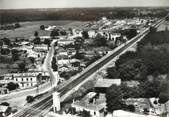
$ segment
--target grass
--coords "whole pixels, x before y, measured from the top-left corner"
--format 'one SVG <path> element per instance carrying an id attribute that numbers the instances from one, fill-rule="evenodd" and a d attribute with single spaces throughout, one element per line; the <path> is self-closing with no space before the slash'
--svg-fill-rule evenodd
<path id="1" fill-rule="evenodd" d="M 85 22 L 75 21 L 35 21 L 31 22 L 20 22 L 21 26 L 22 27 L 17 29 L 11 30 L 0 30 L 0 38 L 4 38 L 4 37 L 12 39 L 15 39 L 17 37 L 21 37 L 27 39 L 28 39 L 32 36 L 33 36 L 35 31 L 38 31 L 39 32 L 39 36 L 48 36 L 50 35 L 50 31 L 44 31 L 40 30 L 40 25 L 46 25 L 44 26 L 52 25 L 56 25 L 57 27 L 61 27 L 61 26 L 65 28 L 79 28 L 83 27 Z"/>

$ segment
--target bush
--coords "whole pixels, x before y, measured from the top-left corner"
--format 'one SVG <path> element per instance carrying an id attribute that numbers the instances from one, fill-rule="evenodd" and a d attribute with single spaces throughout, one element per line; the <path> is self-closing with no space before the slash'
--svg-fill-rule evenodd
<path id="1" fill-rule="evenodd" d="M 0 105 L 7 106 L 11 105 L 7 102 L 2 102 Z"/>
<path id="2" fill-rule="evenodd" d="M 8 83 L 6 88 L 10 91 L 13 90 L 17 89 L 18 87 L 19 89 L 19 85 L 15 83 L 11 82 L 9 83 Z"/>
<path id="3" fill-rule="evenodd" d="M 34 97 L 32 96 L 27 96 L 26 99 L 27 103 L 32 103 L 34 101 Z"/>

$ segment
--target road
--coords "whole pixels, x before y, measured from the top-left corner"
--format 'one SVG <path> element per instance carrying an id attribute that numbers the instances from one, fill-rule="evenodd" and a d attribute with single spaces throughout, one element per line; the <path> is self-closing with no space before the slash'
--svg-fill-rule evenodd
<path id="1" fill-rule="evenodd" d="M 62 98 L 75 87 L 80 83 L 86 79 L 94 73 L 99 69 L 103 68 L 101 67 L 103 66 L 127 49 L 131 47 L 140 40 L 146 35 L 149 33 L 149 29 L 148 28 L 146 29 L 135 37 L 129 41 L 120 48 L 115 51 L 114 51 L 110 54 L 102 58 L 98 61 L 97 61 L 91 65 L 78 76 L 74 78 L 69 80 L 65 85 L 59 86 L 56 90 L 57 92 L 61 92 L 60 93 L 61 98 Z M 39 113 L 38 109 L 39 110 L 41 110 L 41 112 L 49 110 L 52 106 L 52 96 L 49 92 L 48 96 L 40 101 L 32 105 L 28 108 L 22 110 L 17 113 L 12 117 L 22 117 L 26 115 L 28 116 L 26 117 L 36 117 L 44 115 L 46 113 Z M 153 26 L 158 27 L 163 20 L 164 19 L 162 19 Z"/>
<path id="2" fill-rule="evenodd" d="M 17 91 L 4 95 L 0 95 L 0 102 L 5 102 L 5 101 L 10 103 L 10 105 L 16 107 L 16 106 L 20 107 L 24 106 L 25 102 L 26 102 L 25 100 L 28 95 L 30 95 L 34 96 L 39 94 L 44 93 L 51 90 L 54 86 L 55 88 L 58 82 L 57 72 L 53 72 L 53 70 L 51 68 L 51 63 L 54 53 L 54 45 L 56 41 L 55 39 L 54 41 L 52 41 L 50 50 L 48 52 L 44 61 L 43 67 L 42 65 L 44 71 L 48 71 L 50 75 L 51 79 L 51 82 L 47 82 L 41 85 L 40 84 L 37 90 L 37 87 L 35 87 L 23 90 Z M 14 97 L 16 98 L 13 98 Z"/>

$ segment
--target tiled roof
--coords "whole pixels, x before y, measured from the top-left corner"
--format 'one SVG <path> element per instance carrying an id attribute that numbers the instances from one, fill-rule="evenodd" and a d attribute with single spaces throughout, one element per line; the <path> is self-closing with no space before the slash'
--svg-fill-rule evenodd
<path id="1" fill-rule="evenodd" d="M 98 79 L 95 85 L 95 87 L 101 87 L 106 88 L 107 86 L 107 88 L 114 84 L 116 85 L 120 85 L 121 83 L 121 79 Z"/>

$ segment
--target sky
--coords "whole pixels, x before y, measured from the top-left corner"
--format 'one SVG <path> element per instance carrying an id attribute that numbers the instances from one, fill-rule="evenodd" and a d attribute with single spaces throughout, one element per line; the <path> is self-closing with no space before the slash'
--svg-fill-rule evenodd
<path id="1" fill-rule="evenodd" d="M 169 6 L 169 0 L 0 0 L 0 9 L 17 9 L 34 8 L 64 8 L 81 7 L 125 7 L 136 6 L 140 7 L 149 6 Z"/>

